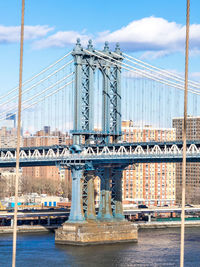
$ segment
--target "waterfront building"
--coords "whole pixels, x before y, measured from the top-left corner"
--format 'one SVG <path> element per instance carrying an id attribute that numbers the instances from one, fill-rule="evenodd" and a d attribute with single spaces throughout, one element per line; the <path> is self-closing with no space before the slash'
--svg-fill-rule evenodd
<path id="1" fill-rule="evenodd" d="M 27 208 L 31 209 L 34 208 L 53 207 L 57 207 L 57 203 L 64 203 L 68 202 L 68 199 L 66 198 L 61 197 L 52 195 L 53 196 L 48 196 L 47 194 L 29 193 L 31 194 L 20 195 L 18 198 L 18 204 L 20 209 Z M 4 198 L 4 205 L 8 208 L 14 208 L 15 197 L 13 195 L 9 197 Z"/>
<path id="2" fill-rule="evenodd" d="M 186 163 L 186 203 L 196 204 L 200 204 L 200 163 L 196 162 L 192 163 Z M 187 140 L 199 140 L 200 138 L 200 117 L 198 117 L 188 116 L 187 121 L 186 136 Z M 182 183 L 182 163 L 177 163 L 176 166 L 176 198 L 178 203 L 181 203 L 181 199 L 182 189 L 181 191 Z M 183 121 L 183 117 L 178 117 L 180 118 L 173 118 L 172 122 L 173 126 L 176 130 L 176 139 L 180 141 L 182 138 Z"/>

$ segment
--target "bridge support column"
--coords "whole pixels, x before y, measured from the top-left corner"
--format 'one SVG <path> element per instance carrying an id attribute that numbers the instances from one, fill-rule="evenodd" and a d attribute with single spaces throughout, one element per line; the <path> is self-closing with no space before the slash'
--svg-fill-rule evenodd
<path id="1" fill-rule="evenodd" d="M 87 185 L 87 196 L 88 200 L 87 205 L 87 219 L 90 220 L 96 220 L 95 204 L 94 201 L 94 171 L 88 171 L 86 175 L 87 175 L 88 182 Z"/>
<path id="2" fill-rule="evenodd" d="M 70 214 L 68 222 L 72 223 L 72 222 L 76 223 L 77 222 L 84 222 L 85 220 L 84 214 L 83 214 L 82 195 L 82 178 L 83 170 L 82 166 L 74 166 L 71 168 L 72 182 L 72 197 Z"/>
<path id="3" fill-rule="evenodd" d="M 149 214 L 148 217 L 148 222 L 151 223 L 151 214 Z"/>
<path id="4" fill-rule="evenodd" d="M 114 185 L 113 190 L 115 191 L 111 193 L 113 193 L 114 207 L 113 214 L 115 219 L 120 220 L 124 220 L 123 210 L 122 199 L 122 172 L 121 170 L 117 170 L 116 173 L 113 178 L 114 180 Z"/>
<path id="5" fill-rule="evenodd" d="M 98 215 L 98 219 L 103 221 L 104 220 L 113 220 L 113 218 L 111 206 L 110 182 L 111 170 L 110 168 L 104 168 L 103 174 L 101 176 L 101 185 L 100 200 L 99 211 Z"/>

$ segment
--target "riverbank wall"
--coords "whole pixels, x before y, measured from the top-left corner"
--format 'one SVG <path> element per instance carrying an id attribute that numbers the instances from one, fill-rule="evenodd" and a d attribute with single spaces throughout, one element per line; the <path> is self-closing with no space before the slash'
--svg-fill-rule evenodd
<path id="1" fill-rule="evenodd" d="M 20 233 L 26 233 L 49 232 L 53 232 L 60 226 L 45 226 L 37 225 L 33 226 L 28 225 L 24 226 L 18 226 L 17 230 L 19 234 Z M 4 227 L 0 227 L 0 234 L 8 234 L 13 233 L 13 227 L 7 226 L 2 226 Z"/>

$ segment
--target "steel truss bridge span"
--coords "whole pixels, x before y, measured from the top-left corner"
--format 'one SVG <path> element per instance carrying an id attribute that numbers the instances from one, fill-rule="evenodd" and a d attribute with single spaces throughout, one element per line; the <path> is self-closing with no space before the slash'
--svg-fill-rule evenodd
<path id="1" fill-rule="evenodd" d="M 37 147 L 21 148 L 20 153 L 20 167 L 39 166 L 61 166 L 64 164 L 81 164 L 90 163 L 90 167 L 101 164 L 109 165 L 109 163 L 118 164 L 126 164 L 157 162 L 182 162 L 182 142 L 144 142 L 142 143 L 125 143 L 101 145 L 86 145 L 82 146 L 76 145 L 70 146 L 66 145 L 60 146 Z M 11 148 L 9 149 L 0 149 L 0 167 L 14 167 L 16 163 L 16 150 Z M 187 162 L 200 162 L 200 141 L 189 141 L 187 144 Z"/>

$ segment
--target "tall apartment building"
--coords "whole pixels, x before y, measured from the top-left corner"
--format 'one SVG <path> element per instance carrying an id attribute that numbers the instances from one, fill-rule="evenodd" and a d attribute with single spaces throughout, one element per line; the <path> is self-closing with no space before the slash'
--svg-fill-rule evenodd
<path id="1" fill-rule="evenodd" d="M 186 203 L 199 204 L 200 202 L 200 163 L 186 163 Z M 187 120 L 186 136 L 187 140 L 200 140 L 200 117 L 188 117 Z M 176 198 L 178 203 L 182 202 L 181 201 L 181 197 L 182 175 L 182 163 L 177 163 L 176 166 Z M 172 122 L 173 126 L 176 130 L 176 139 L 178 140 L 182 140 L 183 118 L 183 117 L 179 118 L 174 118 Z"/>
<path id="2" fill-rule="evenodd" d="M 6 116 L 6 120 L 14 122 L 13 123 L 13 128 L 16 128 L 16 114 L 12 113 L 7 113 Z"/>
<path id="3" fill-rule="evenodd" d="M 10 123 L 10 121 L 8 120 L 3 121 L 1 122 L 3 126 L 0 129 L 0 148 L 15 148 L 17 145 L 17 132 L 16 128 L 13 128 L 14 124 L 15 123 Z M 4 188 L 6 197 L 14 193 L 14 184 L 16 175 L 15 172 L 15 168 L 1 168 L 0 171 L 0 179 L 4 179 L 6 182 L 6 188 Z M 20 142 L 21 140 L 20 144 L 22 147 L 23 141 L 21 136 Z M 20 171 L 20 178 L 21 176 L 21 169 Z"/>
<path id="4" fill-rule="evenodd" d="M 34 136 L 30 136 L 24 137 L 24 141 L 23 145 L 26 147 L 43 146 L 48 146 L 57 145 L 68 144 L 72 141 L 65 135 L 58 131 L 54 132 L 50 132 L 50 128 L 45 127 L 44 130 L 41 130 L 37 132 Z M 22 175 L 26 177 L 30 177 L 33 179 L 37 178 L 44 179 L 49 179 L 57 181 L 59 181 L 63 179 L 70 179 L 70 174 L 68 170 L 64 171 L 64 172 L 59 170 L 58 167 L 54 166 L 40 166 L 36 167 L 29 167 L 23 168 L 23 173 Z"/>
<path id="5" fill-rule="evenodd" d="M 1 179 L 5 181 L 4 188 L 3 186 L 4 193 L 4 197 L 13 196 L 15 191 L 15 183 L 16 175 L 15 168 L 1 168 L 0 171 L 0 181 Z M 21 168 L 19 171 L 19 192 L 21 189 L 21 182 L 20 184 L 22 173 Z"/>
<path id="6" fill-rule="evenodd" d="M 17 130 L 14 128 L 8 128 L 5 126 L 0 129 L 0 147 L 3 148 L 12 148 L 17 146 Z M 20 141 L 21 139 L 21 146 L 23 143 L 23 141 L 21 137 Z"/>
<path id="7" fill-rule="evenodd" d="M 168 205 L 175 205 L 175 163 L 145 163 L 143 164 L 135 164 L 131 166 L 123 172 L 123 203 L 131 203 L 151 205 L 159 206 Z M 162 128 L 153 128 L 149 126 L 146 126 L 143 128 L 134 127 L 132 121 L 122 121 L 123 141 L 126 142 L 135 142 L 158 141 L 170 141 L 175 140 L 176 136 L 175 129 L 169 128 L 170 129 Z"/>

